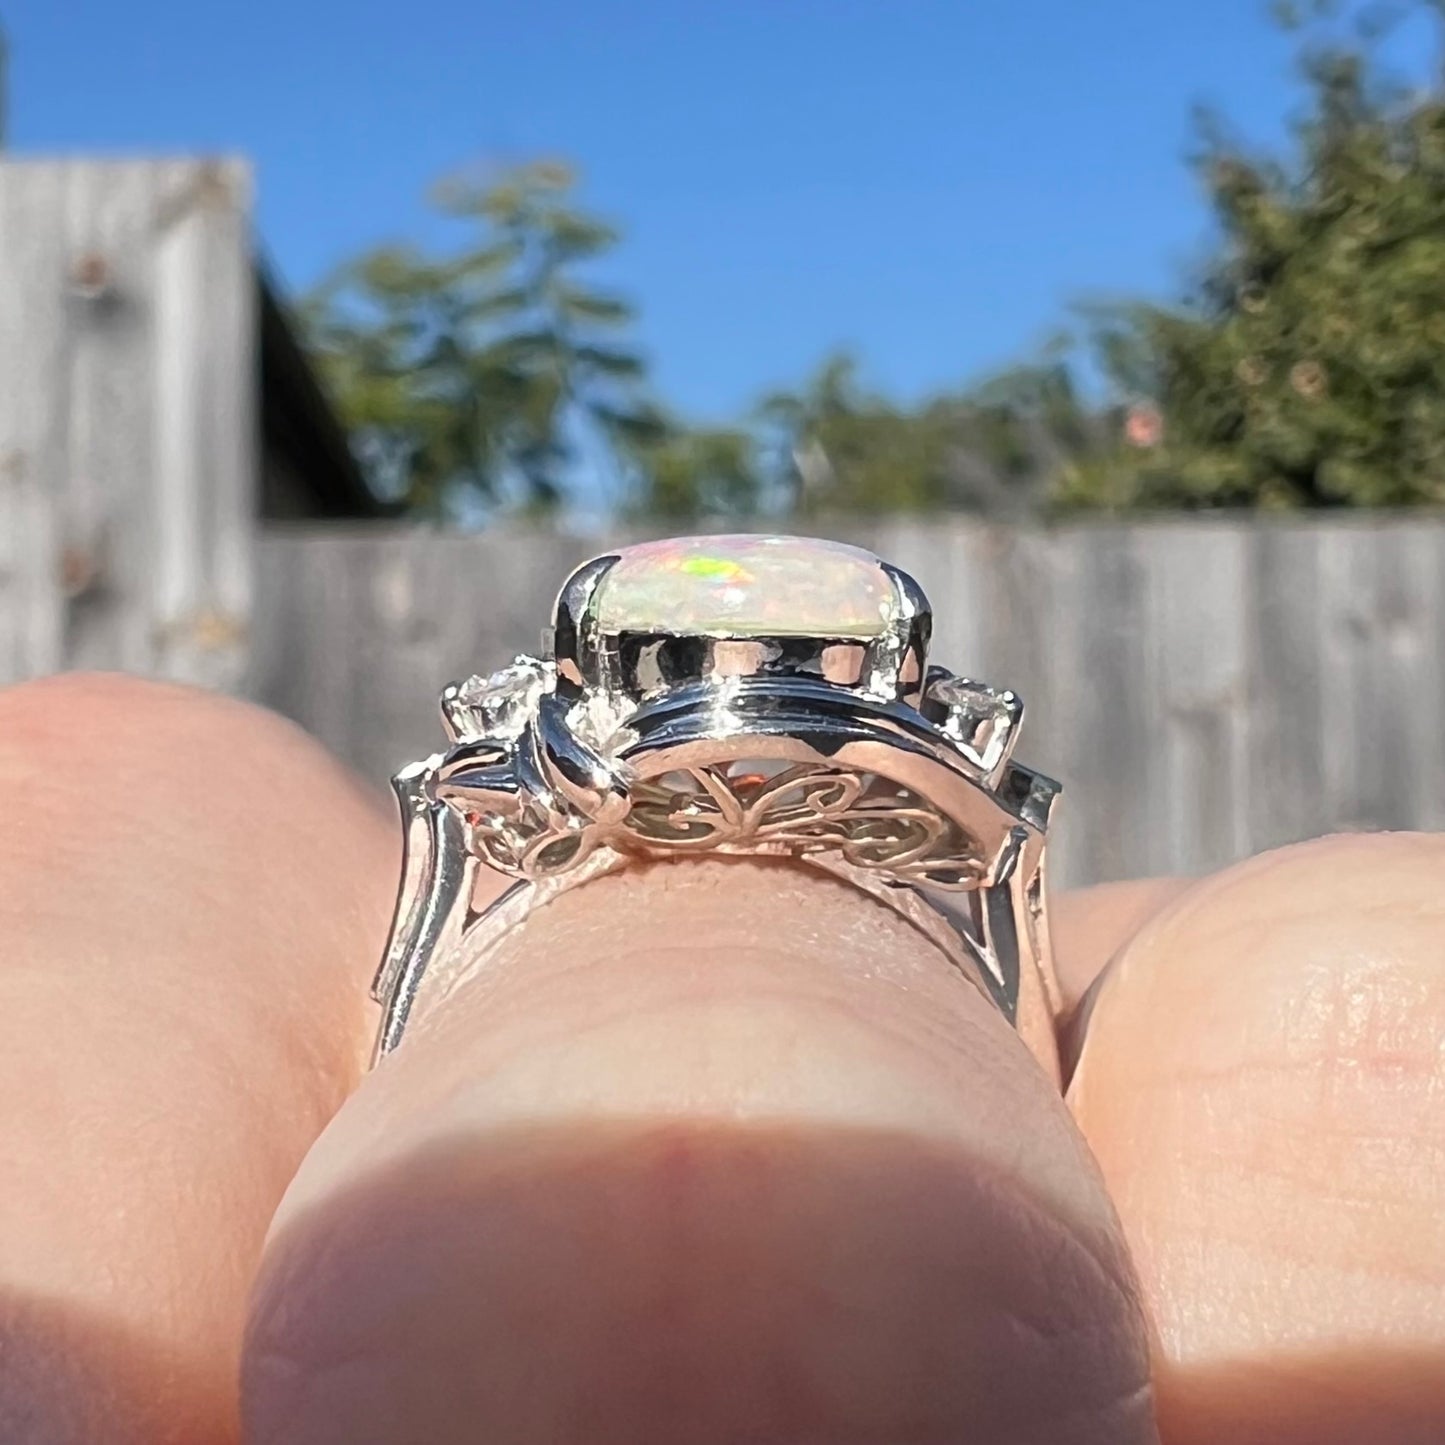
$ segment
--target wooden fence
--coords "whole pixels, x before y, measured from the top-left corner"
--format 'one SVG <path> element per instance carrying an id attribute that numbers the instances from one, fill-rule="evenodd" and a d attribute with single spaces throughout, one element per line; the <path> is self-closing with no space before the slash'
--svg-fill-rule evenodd
<path id="1" fill-rule="evenodd" d="M 217 686 L 236 686 L 245 662 L 242 635 L 249 610 L 259 466 L 256 371 L 257 301 L 250 233 L 250 171 L 242 161 L 108 161 L 5 158 L 0 164 L 0 679 L 63 666 L 107 666 L 166 673 Z"/>
<path id="2" fill-rule="evenodd" d="M 499 531 L 466 538 L 381 525 L 269 532 L 256 521 L 268 471 L 266 436 L 315 429 L 319 394 L 282 413 L 281 400 L 313 390 L 298 352 L 266 387 L 265 308 L 249 227 L 249 168 L 237 161 L 32 161 L 0 159 L 0 683 L 68 667 L 118 667 L 246 691 L 294 716 L 377 782 L 438 742 L 433 703 L 441 683 L 534 646 L 557 584 L 574 562 L 617 539 Z M 1259 848 L 1339 827 L 1445 827 L 1445 517 L 1419 516 L 1278 522 L 1193 520 L 1128 526 L 994 527 L 959 519 L 832 529 L 899 562 L 922 579 L 937 606 L 939 659 L 1022 692 L 1030 707 L 1022 756 L 1066 782 L 1055 867 L 1064 882 L 1209 868 Z M 286 453 L 294 490 L 317 490 L 327 437 Z"/>
<path id="3" fill-rule="evenodd" d="M 1199 521 L 1006 530 L 961 520 L 830 529 L 835 536 L 869 545 L 919 576 L 936 605 L 936 657 L 961 670 L 1017 688 L 1029 706 L 1020 756 L 1065 781 L 1054 869 L 1067 884 L 1140 874 L 1203 871 L 1262 848 L 1339 828 L 1445 828 L 1445 519 L 1415 517 L 1292 522 Z M 373 527 L 272 532 L 261 539 L 247 691 L 300 721 L 367 775 L 378 779 L 439 742 L 433 702 L 440 683 L 535 647 L 556 587 L 571 565 L 601 548 L 601 540 L 498 531 L 470 537 Z"/>

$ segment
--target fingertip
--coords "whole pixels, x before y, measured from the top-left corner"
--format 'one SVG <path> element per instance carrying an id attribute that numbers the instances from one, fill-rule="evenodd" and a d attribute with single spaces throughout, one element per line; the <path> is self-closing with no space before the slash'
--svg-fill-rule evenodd
<path id="1" fill-rule="evenodd" d="M 279 1215 L 255 1301 L 243 1376 L 248 1424 L 257 1445 L 426 1441 L 647 1442 L 988 1439 L 1121 1445 L 1152 1440 L 1142 1328 L 1112 1213 L 1058 1096 L 980 992 L 956 978 L 921 936 L 856 891 L 788 869 L 696 861 L 602 879 L 537 913 L 486 978 L 463 988 L 359 1089 L 312 1153 Z"/>
<path id="2" fill-rule="evenodd" d="M 1437 1167 L 1445 1137 L 1435 1100 L 1445 1083 L 1445 971 L 1445 838 L 1429 834 L 1338 835 L 1273 851 L 1202 881 L 1174 901 L 1127 946 L 1098 994 L 1069 1098 L 1105 1173 L 1131 1243 L 1155 1326 L 1162 1424 L 1171 1443 L 1229 1439 L 1245 1445 L 1346 1445 L 1363 1439 L 1434 1440 L 1445 1405 L 1445 1171 Z"/>
<path id="3" fill-rule="evenodd" d="M 1070 1014 L 1111 959 L 1151 917 L 1191 885 L 1192 880 L 1180 877 L 1162 877 L 1111 882 L 1067 891 L 1053 897 L 1050 906 L 1054 960 L 1062 995 L 1064 1015 Z"/>
<path id="4" fill-rule="evenodd" d="M 268 1217 L 308 1143 L 359 1075 L 371 1020 L 363 992 L 382 938 L 395 869 L 393 831 L 335 761 L 291 725 L 251 706 L 191 689 L 118 676 L 72 675 L 0 691 L 0 958 L 0 1000 L 7 1026 L 0 1090 L 17 1105 L 4 1116 L 0 1234 L 0 1406 L 32 1412 L 15 1439 L 230 1440 L 236 1431 L 235 1370 L 246 1295 Z"/>

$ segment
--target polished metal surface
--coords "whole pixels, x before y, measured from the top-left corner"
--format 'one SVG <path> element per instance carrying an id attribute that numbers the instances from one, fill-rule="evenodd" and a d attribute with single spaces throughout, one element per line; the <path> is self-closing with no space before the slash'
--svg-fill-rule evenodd
<path id="1" fill-rule="evenodd" d="M 520 658 L 503 672 L 447 687 L 440 703 L 450 746 L 394 779 L 406 831 L 405 866 L 392 934 L 372 991 L 383 1010 L 375 1054 L 379 1059 L 400 1043 L 429 969 L 445 958 L 440 994 L 481 965 L 501 937 L 556 894 L 640 859 L 714 853 L 782 856 L 847 880 L 928 934 L 968 981 L 982 988 L 1041 1055 L 1049 1051 L 1056 992 L 1049 961 L 1043 855 L 1057 783 L 1011 760 L 1024 709 L 1016 696 L 928 665 L 931 614 L 924 591 L 906 574 L 883 563 L 895 603 L 874 637 L 729 636 L 722 633 L 602 633 L 596 621 L 596 597 L 616 557 L 589 561 L 563 585 L 540 658 Z M 518 880 L 498 902 L 478 912 L 473 900 L 482 865 Z"/>

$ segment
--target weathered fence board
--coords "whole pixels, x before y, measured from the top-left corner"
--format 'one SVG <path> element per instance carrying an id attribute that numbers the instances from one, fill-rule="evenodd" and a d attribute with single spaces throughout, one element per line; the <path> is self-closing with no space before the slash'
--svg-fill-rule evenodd
<path id="1" fill-rule="evenodd" d="M 878 549 L 920 577 L 936 605 L 938 659 L 1018 690 L 1030 705 L 1023 756 L 1066 782 L 1054 869 L 1062 882 L 1213 868 L 1252 851 L 1340 827 L 1445 827 L 1445 519 L 1419 518 L 1284 522 L 1210 521 L 1004 529 L 963 520 L 833 528 L 831 534 Z M 534 648 L 558 583 L 572 565 L 601 548 L 600 540 L 504 530 L 468 537 L 375 527 L 276 531 L 261 540 L 249 691 L 299 720 L 374 780 L 438 744 L 434 699 L 442 682 Z"/>
<path id="2" fill-rule="evenodd" d="M 6 160 L 0 163 L 0 681 L 65 665 L 125 667 L 234 687 L 243 668 L 257 496 L 255 285 L 248 223 L 250 175 L 242 162 Z"/>
<path id="3" fill-rule="evenodd" d="M 1247 612 L 1246 627 L 1252 644 L 1249 742 L 1254 760 L 1242 824 L 1252 845 L 1259 849 L 1301 838 L 1316 830 L 1324 807 L 1324 769 L 1323 700 L 1325 684 L 1320 559 L 1322 540 L 1320 529 L 1304 524 L 1262 526 L 1251 532 L 1249 594 L 1239 603 Z"/>
<path id="4" fill-rule="evenodd" d="M 378 784 L 399 764 L 437 744 L 434 699 L 442 682 L 534 647 L 559 579 L 603 541 L 508 529 L 462 537 L 391 525 L 264 532 L 258 527 L 258 286 L 247 222 L 250 183 L 246 166 L 228 161 L 32 161 L 0 158 L 0 683 L 69 667 L 118 667 L 248 691 L 300 720 Z M 976 675 L 1014 686 L 1030 703 L 1025 756 L 1067 784 L 1054 867 L 1064 882 L 1214 867 L 1247 852 L 1338 827 L 1445 827 L 1445 516 L 1199 519 L 1026 528 L 950 518 L 848 524 L 826 530 L 891 557 L 923 580 L 937 606 L 936 656 Z"/>

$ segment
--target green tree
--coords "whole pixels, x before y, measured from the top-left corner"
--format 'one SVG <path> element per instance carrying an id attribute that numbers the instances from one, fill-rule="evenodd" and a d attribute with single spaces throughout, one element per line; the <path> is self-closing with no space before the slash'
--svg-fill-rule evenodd
<path id="1" fill-rule="evenodd" d="M 1282 17 L 1302 31 L 1302 60 L 1310 98 L 1290 155 L 1254 155 L 1213 126 L 1207 128 L 1198 164 L 1220 232 L 1218 249 L 1183 306 L 1118 306 L 1095 316 L 1097 353 L 1118 387 L 1158 423 L 1142 426 L 1114 472 L 1061 476 L 1058 500 L 1076 505 L 1317 507 L 1445 502 L 1445 99 L 1438 81 L 1423 92 L 1389 83 L 1375 46 L 1388 18 L 1377 6 L 1357 13 L 1345 34 L 1318 5 Z M 1422 2 L 1407 9 L 1439 15 L 1440 5 Z"/>
<path id="2" fill-rule="evenodd" d="M 633 487 L 629 509 L 635 516 L 685 522 L 702 517 L 750 517 L 764 509 L 767 482 L 759 461 L 757 441 L 745 428 L 688 428 L 675 423 L 660 434 L 632 447 Z"/>
<path id="3" fill-rule="evenodd" d="M 1038 511 L 1059 474 L 1082 474 L 1105 463 L 1117 429 L 1111 420 L 1094 413 L 1079 394 L 1070 370 L 1057 357 L 1003 372 L 969 389 L 936 395 L 915 406 L 901 406 L 861 388 L 853 359 L 840 355 L 828 360 L 801 391 L 774 393 L 760 407 L 761 426 L 771 440 L 775 493 L 782 493 L 801 512 L 898 513 L 953 508 L 1004 516 Z"/>
<path id="4" fill-rule="evenodd" d="M 948 489 L 946 439 L 936 425 L 862 388 L 853 357 L 839 353 L 827 359 L 800 391 L 776 391 L 761 403 L 758 414 L 779 489 L 795 510 L 804 511 L 894 512 L 923 510 L 942 504 Z"/>
<path id="5" fill-rule="evenodd" d="M 553 507 L 566 493 L 579 447 L 611 454 L 620 470 L 632 467 L 639 450 L 660 442 L 668 430 L 647 395 L 644 362 L 625 339 L 634 314 L 626 302 L 587 283 L 578 269 L 606 254 L 618 239 L 613 229 L 575 207 L 572 170 L 556 162 L 535 162 L 481 185 L 464 178 L 445 181 L 433 194 L 438 210 L 472 229 L 472 241 L 448 256 L 432 256 L 406 246 L 380 247 L 346 264 L 303 305 L 303 317 L 326 380 L 377 489 L 419 510 L 444 511 L 466 495 L 494 506 Z"/>

